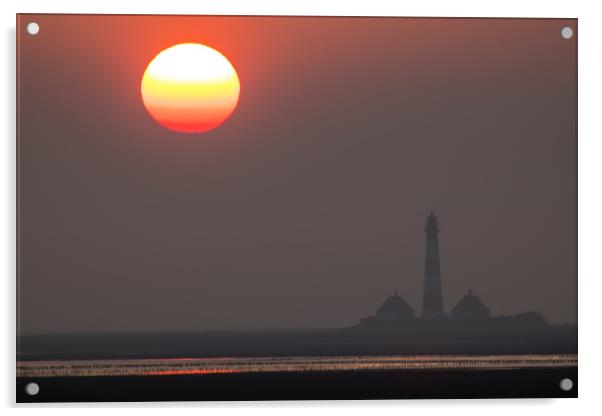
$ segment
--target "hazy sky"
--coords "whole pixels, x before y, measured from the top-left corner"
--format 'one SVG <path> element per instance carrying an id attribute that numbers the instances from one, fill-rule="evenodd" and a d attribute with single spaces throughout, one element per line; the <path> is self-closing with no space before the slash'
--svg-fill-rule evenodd
<path id="1" fill-rule="evenodd" d="M 495 315 L 537 310 L 554 322 L 576 321 L 576 38 L 565 40 L 559 34 L 564 25 L 576 26 L 576 20 L 544 20 L 255 17 L 185 17 L 21 15 L 18 28 L 19 238 L 19 290 L 20 326 L 23 333 L 244 328 L 335 327 L 350 325 L 371 314 L 396 288 L 419 315 L 421 310 L 426 216 L 432 209 L 439 217 L 444 306 L 448 313 L 469 288 L 474 290 Z M 139 89 L 145 67 L 160 50 L 181 42 L 200 42 L 221 51 L 237 69 L 241 85 L 240 103 L 229 121 L 213 132 L 195 135 L 176 134 L 155 123 L 142 104 Z M 32 19 L 41 25 L 38 36 L 26 35 L 24 27 Z"/>

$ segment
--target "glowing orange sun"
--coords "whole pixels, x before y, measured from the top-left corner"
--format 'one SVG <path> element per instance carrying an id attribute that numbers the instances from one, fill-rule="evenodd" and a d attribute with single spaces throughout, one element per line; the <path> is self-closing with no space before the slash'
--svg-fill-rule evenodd
<path id="1" fill-rule="evenodd" d="M 229 117 L 236 107 L 239 99 L 240 85 L 236 71 L 226 57 L 216 50 L 201 44 L 193 43 L 186 43 L 173 46 L 162 51 L 149 63 L 142 78 L 141 93 L 145 107 L 154 119 L 163 126 L 174 131 L 189 133 L 197 133 L 209 131 L 219 126 Z"/>

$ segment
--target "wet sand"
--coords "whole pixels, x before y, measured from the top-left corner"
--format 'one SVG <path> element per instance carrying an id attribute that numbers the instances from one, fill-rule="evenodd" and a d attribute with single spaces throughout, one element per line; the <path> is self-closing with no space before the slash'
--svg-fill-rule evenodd
<path id="1" fill-rule="evenodd" d="M 413 399 L 504 398 L 548 398 L 577 397 L 577 367 L 554 368 L 453 370 L 449 369 L 428 370 L 335 371 L 313 372 L 242 373 L 195 375 L 119 376 L 73 377 L 17 378 L 17 402 L 65 402 L 118 401 L 128 402 L 145 401 L 303 400 Z M 40 384 L 40 390 L 37 396 L 28 396 L 25 392 L 25 387 L 30 381 Z M 564 378 L 571 378 L 574 383 L 573 389 L 567 393 L 559 388 L 559 381 Z"/>

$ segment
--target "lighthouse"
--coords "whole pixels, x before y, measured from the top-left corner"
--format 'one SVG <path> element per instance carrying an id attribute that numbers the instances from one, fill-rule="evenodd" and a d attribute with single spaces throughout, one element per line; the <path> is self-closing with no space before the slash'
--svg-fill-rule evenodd
<path id="1" fill-rule="evenodd" d="M 426 237 L 425 273 L 424 280 L 422 318 L 433 320 L 445 318 L 443 306 L 440 267 L 438 238 L 439 230 L 437 217 L 432 213 L 427 218 L 425 229 Z"/>

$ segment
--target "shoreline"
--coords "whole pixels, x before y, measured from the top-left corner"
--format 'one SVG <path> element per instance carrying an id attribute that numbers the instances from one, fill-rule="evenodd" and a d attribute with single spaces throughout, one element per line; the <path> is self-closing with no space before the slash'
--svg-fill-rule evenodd
<path id="1" fill-rule="evenodd" d="M 391 331 L 329 330 L 322 331 L 306 330 L 274 331 L 237 331 L 169 333 L 113 334 L 75 334 L 35 336 L 22 336 L 17 338 L 17 360 L 33 361 L 99 359 L 136 359 L 205 357 L 209 358 L 226 357 L 252 357 L 390 355 L 456 355 L 460 354 L 483 355 L 550 354 L 577 354 L 577 327 L 550 327 L 518 331 L 503 331 L 484 328 L 461 331 L 455 330 L 414 330 L 410 329 Z"/>

